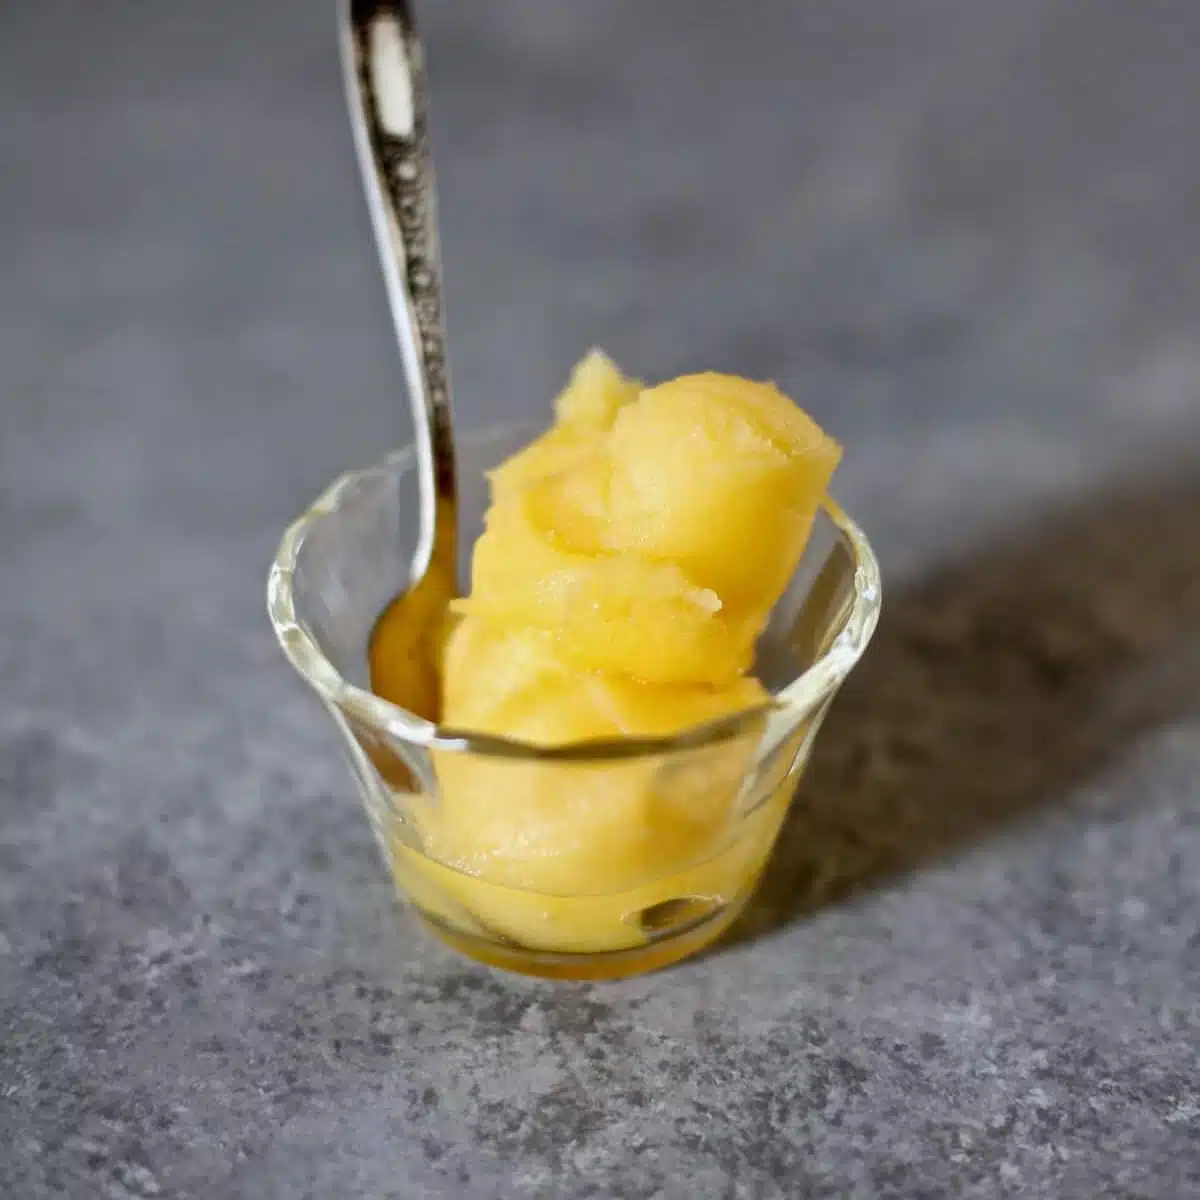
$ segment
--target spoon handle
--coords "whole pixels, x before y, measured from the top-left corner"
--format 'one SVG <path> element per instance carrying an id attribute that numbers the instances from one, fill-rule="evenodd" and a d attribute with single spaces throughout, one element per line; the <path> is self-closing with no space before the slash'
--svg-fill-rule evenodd
<path id="1" fill-rule="evenodd" d="M 450 393 L 442 303 L 442 271 L 436 219 L 436 196 L 427 122 L 424 53 L 413 16 L 413 4 L 400 0 L 342 0 L 342 58 L 355 144 L 396 334 L 406 376 L 420 461 L 422 524 L 413 577 L 419 578 L 435 554 L 444 562 L 454 562 L 455 488 Z"/>

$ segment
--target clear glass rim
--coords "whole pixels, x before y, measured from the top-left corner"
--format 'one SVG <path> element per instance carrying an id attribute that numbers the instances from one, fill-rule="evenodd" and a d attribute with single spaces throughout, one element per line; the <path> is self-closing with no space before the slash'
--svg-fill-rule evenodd
<path id="1" fill-rule="evenodd" d="M 860 659 L 877 626 L 883 596 L 879 564 L 865 533 L 831 497 L 826 497 L 822 508 L 851 548 L 854 565 L 853 598 L 842 626 L 825 652 L 797 678 L 773 695 L 770 704 L 756 706 L 664 736 L 590 740 L 548 747 L 494 735 L 458 730 L 431 722 L 344 679 L 297 616 L 293 588 L 294 573 L 304 540 L 319 522 L 341 509 L 362 481 L 376 474 L 390 474 L 416 468 L 416 447 L 410 445 L 393 452 L 374 465 L 342 474 L 285 530 L 268 574 L 267 609 L 277 640 L 292 666 L 326 703 L 336 706 L 352 719 L 396 740 L 431 751 L 477 754 L 490 757 L 579 762 L 598 762 L 668 754 L 715 745 L 737 738 L 765 716 L 771 725 L 780 717 L 789 729 L 831 697 Z M 467 431 L 466 438 L 496 436 L 505 425 Z"/>

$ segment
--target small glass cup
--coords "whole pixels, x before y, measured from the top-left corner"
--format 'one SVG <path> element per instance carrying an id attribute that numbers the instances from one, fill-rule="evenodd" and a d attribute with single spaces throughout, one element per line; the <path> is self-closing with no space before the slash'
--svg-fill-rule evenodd
<path id="1" fill-rule="evenodd" d="M 283 536 L 268 582 L 268 612 L 285 655 L 322 700 L 342 736 L 362 800 L 398 888 L 432 932 L 456 949 L 489 965 L 540 976 L 573 979 L 614 978 L 659 968 L 699 951 L 729 927 L 749 900 L 769 855 L 822 721 L 835 694 L 864 651 L 877 623 L 881 599 L 879 568 L 866 537 L 832 500 L 819 512 L 805 555 L 758 643 L 756 673 L 773 695 L 771 703 L 666 737 L 583 743 L 550 749 L 437 726 L 369 691 L 367 650 L 377 619 L 406 585 L 419 532 L 416 454 L 411 447 L 336 481 Z M 513 425 L 467 434 L 458 441 L 462 579 L 488 503 L 485 473 L 534 438 L 538 429 Z M 526 827 L 543 840 L 532 849 L 539 887 L 527 887 L 529 860 L 468 854 L 475 832 L 508 821 L 523 841 Z M 559 838 L 563 853 L 545 853 Z"/>

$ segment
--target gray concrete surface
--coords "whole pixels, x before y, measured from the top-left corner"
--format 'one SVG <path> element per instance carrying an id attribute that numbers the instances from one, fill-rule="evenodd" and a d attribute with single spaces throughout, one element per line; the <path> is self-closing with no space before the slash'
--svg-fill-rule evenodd
<path id="1" fill-rule="evenodd" d="M 394 902 L 329 729 L 274 647 L 263 611 L 263 577 L 281 527 L 332 475 L 405 438 L 406 418 L 345 127 L 328 4 L 320 0 L 48 2 L 0 8 L 0 1195 L 20 1200 L 72 1197 L 386 1198 L 1183 1197 L 1200 1193 L 1200 823 L 1200 266 L 1200 5 L 1116 0 L 774 3 L 505 0 L 427 4 L 455 372 L 462 421 L 541 412 L 572 361 L 595 342 L 648 378 L 709 366 L 777 378 L 848 445 L 838 491 L 877 539 L 889 580 L 889 611 L 874 652 L 829 725 L 797 820 L 748 927 L 719 953 L 659 976 L 607 986 L 559 986 L 490 974 L 428 943 Z"/>

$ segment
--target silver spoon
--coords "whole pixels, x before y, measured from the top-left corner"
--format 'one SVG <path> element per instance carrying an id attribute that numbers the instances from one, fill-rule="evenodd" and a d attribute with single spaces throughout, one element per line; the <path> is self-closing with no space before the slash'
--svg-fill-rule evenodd
<path id="1" fill-rule="evenodd" d="M 356 149 L 409 394 L 418 456 L 420 488 L 420 532 L 407 590 L 394 600 L 374 629 L 370 651 L 374 687 L 388 699 L 431 720 L 437 720 L 440 639 L 446 608 L 456 592 L 456 492 L 450 394 L 442 304 L 442 271 L 436 221 L 436 199 L 427 120 L 424 55 L 410 3 L 385 0 L 343 0 L 341 13 L 343 66 Z M 388 663 L 386 678 L 375 680 L 375 663 Z"/>

